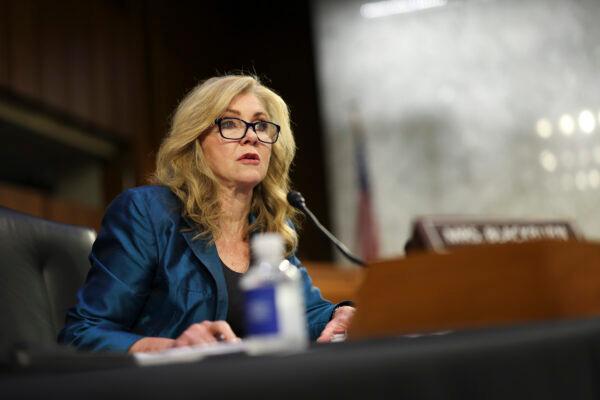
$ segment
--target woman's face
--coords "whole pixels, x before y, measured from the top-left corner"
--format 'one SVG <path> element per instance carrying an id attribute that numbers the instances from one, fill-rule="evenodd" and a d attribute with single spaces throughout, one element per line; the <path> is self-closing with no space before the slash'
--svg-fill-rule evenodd
<path id="1" fill-rule="evenodd" d="M 233 140 L 222 138 L 216 125 L 210 131 L 201 138 L 201 146 L 207 163 L 220 182 L 226 187 L 243 190 L 250 190 L 262 181 L 266 175 L 268 169 L 272 144 L 260 142 L 252 128 L 248 128 L 245 136 L 239 140 Z M 249 122 L 262 121 L 270 121 L 265 108 L 259 99 L 253 93 L 245 93 L 235 97 L 221 117 L 234 117 Z"/>

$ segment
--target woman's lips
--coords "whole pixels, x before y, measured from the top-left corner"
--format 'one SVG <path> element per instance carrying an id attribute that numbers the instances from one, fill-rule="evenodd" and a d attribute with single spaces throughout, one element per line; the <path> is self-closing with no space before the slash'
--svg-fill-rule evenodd
<path id="1" fill-rule="evenodd" d="M 239 157 L 237 161 L 241 162 L 243 164 L 254 165 L 258 165 L 260 162 L 260 158 L 258 154 L 254 153 L 246 153 Z"/>

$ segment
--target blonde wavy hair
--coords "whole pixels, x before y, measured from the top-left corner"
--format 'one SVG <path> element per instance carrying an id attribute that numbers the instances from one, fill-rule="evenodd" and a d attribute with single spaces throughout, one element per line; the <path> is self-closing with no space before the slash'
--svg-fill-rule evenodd
<path id="1" fill-rule="evenodd" d="M 288 204 L 286 197 L 290 187 L 289 174 L 290 167 L 295 154 L 296 147 L 291 127 L 288 107 L 279 95 L 262 84 L 257 77 L 244 75 L 230 75 L 208 79 L 201 83 L 189 92 L 178 106 L 173 117 L 170 131 L 158 150 L 155 172 L 151 182 L 167 186 L 182 202 L 182 215 L 195 222 L 198 233 L 195 238 L 209 239 L 212 243 L 220 234 L 220 221 L 222 214 L 218 196 L 218 181 L 206 162 L 198 138 L 213 129 L 215 119 L 221 116 L 235 97 L 241 94 L 252 93 L 262 102 L 270 119 L 282 127 L 277 142 L 272 145 L 270 160 L 266 176 L 262 182 L 254 188 L 251 206 L 251 212 L 255 218 L 251 224 L 246 235 L 252 232 L 274 232 L 281 235 L 285 243 L 287 256 L 297 248 L 298 239 L 296 232 L 289 223 L 297 223 L 298 212 Z"/>

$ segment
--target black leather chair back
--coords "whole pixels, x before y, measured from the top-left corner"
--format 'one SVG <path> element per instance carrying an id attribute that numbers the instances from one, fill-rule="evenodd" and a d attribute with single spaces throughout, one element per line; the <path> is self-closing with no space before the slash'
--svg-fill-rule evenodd
<path id="1" fill-rule="evenodd" d="M 84 282 L 89 266 L 88 256 L 96 236 L 95 231 L 87 228 L 56 223 L 0 207 L 0 342 L 1 358 L 5 356 L 15 344 L 23 343 L 42 346 L 56 344 L 56 335 L 63 326 L 67 309 L 74 304 L 76 291 Z"/>

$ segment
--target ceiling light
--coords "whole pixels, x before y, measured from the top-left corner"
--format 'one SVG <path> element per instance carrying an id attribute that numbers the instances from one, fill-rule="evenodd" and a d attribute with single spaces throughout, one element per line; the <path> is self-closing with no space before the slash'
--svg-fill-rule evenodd
<path id="1" fill-rule="evenodd" d="M 551 122 L 547 119 L 546 118 L 542 118 L 537 121 L 536 126 L 536 131 L 539 136 L 543 138 L 549 138 L 552 134 L 553 129 L 552 126 Z"/>
<path id="2" fill-rule="evenodd" d="M 360 7 L 360 14 L 365 18 L 377 18 L 397 14 L 402 14 L 425 10 L 428 9 L 440 7 L 447 5 L 448 0 L 390 0 L 386 1 L 382 1 L 366 3 Z"/>
<path id="3" fill-rule="evenodd" d="M 547 150 L 543 150 L 540 154 L 539 159 L 540 163 L 543 168 L 549 172 L 553 172 L 556 169 L 557 165 L 557 160 L 554 154 L 551 152 Z"/>
<path id="4" fill-rule="evenodd" d="M 592 133 L 596 127 L 596 120 L 593 114 L 590 110 L 583 110 L 579 115 L 578 120 L 579 126 L 581 131 L 587 134 Z"/>
<path id="5" fill-rule="evenodd" d="M 572 116 L 568 114 L 564 114 L 560 117 L 559 122 L 559 128 L 561 131 L 565 136 L 569 136 L 574 132 L 575 128 L 575 122 Z"/>

